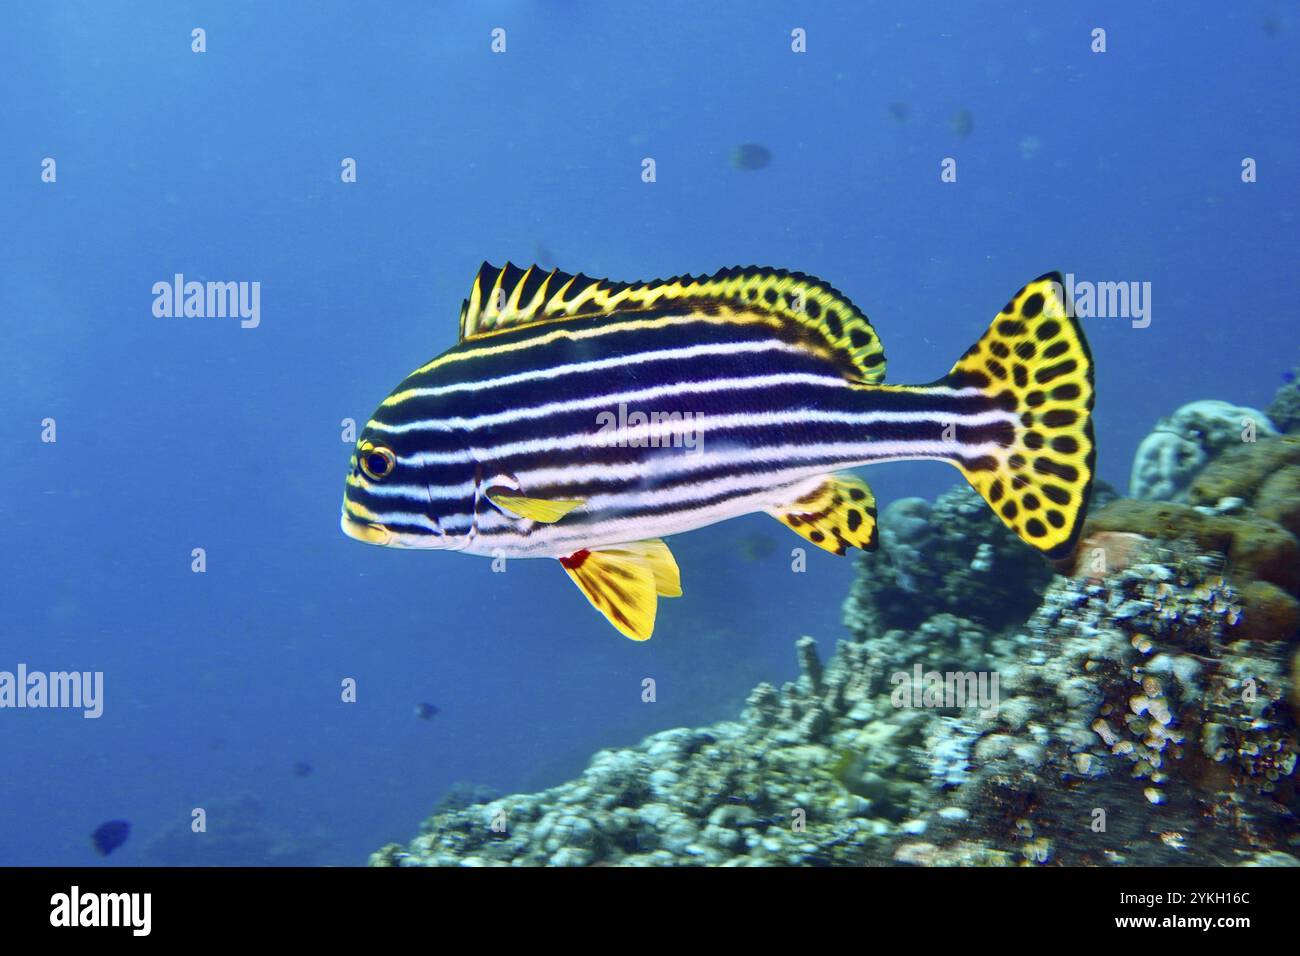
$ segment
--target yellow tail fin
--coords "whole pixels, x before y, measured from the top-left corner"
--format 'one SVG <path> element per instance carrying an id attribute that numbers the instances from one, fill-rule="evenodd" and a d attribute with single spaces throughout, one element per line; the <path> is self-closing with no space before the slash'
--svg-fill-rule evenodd
<path id="1" fill-rule="evenodd" d="M 1092 359 L 1078 321 L 1069 314 L 1060 273 L 1048 273 L 1021 289 L 998 315 L 982 338 L 957 362 L 944 383 L 955 388 L 975 387 L 985 391 L 997 407 L 1017 414 L 1012 441 L 996 455 L 977 462 L 958 463 L 968 481 L 981 494 L 1005 524 L 1021 538 L 1053 560 L 1067 557 L 1075 548 L 1087 508 L 1094 472 L 1095 450 L 1091 419 L 1094 396 Z"/>

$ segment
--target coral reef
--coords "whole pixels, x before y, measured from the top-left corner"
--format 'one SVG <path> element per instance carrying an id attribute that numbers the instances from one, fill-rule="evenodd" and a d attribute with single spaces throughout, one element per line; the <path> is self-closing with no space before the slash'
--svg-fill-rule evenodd
<path id="1" fill-rule="evenodd" d="M 1184 405 L 1172 415 L 1161 420 L 1140 445 L 1133 462 L 1129 489 L 1131 497 L 1141 500 L 1184 501 L 1192 482 L 1203 468 L 1223 450 L 1243 441 L 1243 431 L 1253 427 L 1256 437 L 1276 435 L 1277 430 L 1267 416 L 1259 410 L 1215 400 L 1203 400 Z"/>
<path id="2" fill-rule="evenodd" d="M 1295 726 L 1287 701 L 1287 662 L 1275 643 L 1225 637 L 1241 614 L 1236 593 L 1220 578 L 1221 557 L 1161 545 L 1164 561 L 1130 565 L 1100 580 L 1056 577 L 1026 625 L 999 631 L 944 611 L 914 627 L 872 634 L 860 630 L 856 600 L 845 605 L 856 634 L 823 663 L 810 637 L 795 643 L 801 676 L 779 688 L 762 683 L 751 694 L 741 720 L 655 734 L 633 748 L 599 752 L 579 778 L 559 787 L 436 812 L 410 846 L 388 845 L 371 858 L 374 865 L 511 865 L 1138 864 L 1275 862 L 1296 849 Z M 972 690 L 980 673 L 990 680 L 994 705 Z M 917 666 L 941 679 L 921 694 Z M 954 669 L 970 694 L 951 696 Z"/>
<path id="3" fill-rule="evenodd" d="M 1300 432 L 1300 366 L 1291 370 L 1289 381 L 1278 389 L 1272 402 L 1267 410 L 1267 414 L 1278 430 L 1284 433 Z"/>
<path id="4" fill-rule="evenodd" d="M 1167 541 L 1188 540 L 1204 550 L 1225 554 L 1233 571 L 1247 580 L 1260 579 L 1273 582 L 1290 590 L 1297 584 L 1297 543 L 1295 538 L 1278 524 L 1253 514 L 1230 515 L 1204 511 L 1191 506 L 1168 502 L 1141 502 L 1130 499 L 1119 499 L 1088 518 L 1084 530 L 1085 549 L 1094 533 L 1103 532 L 1126 532 Z M 1084 549 L 1079 557 L 1087 557 Z"/>
<path id="5" fill-rule="evenodd" d="M 1300 436 L 1285 436 L 1280 438 L 1240 444 L 1227 450 L 1198 476 L 1190 488 L 1189 499 L 1193 505 L 1222 508 L 1224 500 L 1245 502 L 1275 520 L 1288 513 L 1293 519 L 1300 503 L 1293 494 L 1297 475 L 1293 469 L 1300 468 Z"/>
<path id="6" fill-rule="evenodd" d="M 988 507 L 974 490 L 964 485 L 943 493 L 933 504 L 921 498 L 898 499 L 885 508 L 880 517 L 880 548 L 859 557 L 859 573 L 850 594 L 846 619 L 851 629 L 860 634 L 881 633 L 892 628 L 914 628 L 939 612 L 955 613 L 994 627 L 1023 621 L 1037 604 L 1053 573 L 1041 557 L 998 520 L 990 520 Z"/>
<path id="7" fill-rule="evenodd" d="M 1185 864 L 1300 865 L 1296 765 L 1300 747 L 1300 436 L 1278 435 L 1260 412 L 1223 403 L 1200 402 L 1167 419 L 1133 472 L 1145 499 L 1121 499 L 1099 487 L 1071 577 L 1057 575 L 998 521 L 968 487 L 954 488 L 932 503 L 914 498 L 895 502 L 881 514 L 881 551 L 863 556 L 843 613 L 849 636 L 825 662 L 811 636 L 795 642 L 799 677 L 781 686 L 759 683 L 738 719 L 655 734 L 636 747 L 598 752 L 578 779 L 538 793 L 450 800 L 438 807 L 409 846 L 387 845 L 370 858 L 373 865 L 1160 865 Z M 1257 421 L 1256 441 L 1242 441 L 1241 418 Z"/>
<path id="8" fill-rule="evenodd" d="M 1187 492 L 1190 504 L 1119 499 L 1089 516 L 1080 553 L 1081 568 L 1096 556 L 1097 545 L 1102 546 L 1101 563 L 1115 566 L 1112 544 L 1098 539 L 1098 535 L 1124 533 L 1140 535 L 1147 539 L 1182 542 L 1203 552 L 1225 555 L 1224 573 L 1237 589 L 1243 612 L 1230 631 L 1233 638 L 1290 642 L 1300 626 L 1300 457 L 1300 436 L 1281 436 L 1231 446 L 1199 473 Z"/>

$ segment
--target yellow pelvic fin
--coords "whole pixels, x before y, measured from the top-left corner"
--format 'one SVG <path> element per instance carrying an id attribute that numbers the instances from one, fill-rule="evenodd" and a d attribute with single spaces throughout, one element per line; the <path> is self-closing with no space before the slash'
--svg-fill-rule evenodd
<path id="1" fill-rule="evenodd" d="M 653 632 L 658 596 L 676 597 L 682 594 L 678 567 L 668 547 L 661 539 L 640 542 L 588 551 L 583 549 L 559 561 L 590 602 L 625 636 L 638 641 L 647 640 Z"/>
<path id="2" fill-rule="evenodd" d="M 1011 530 L 1050 559 L 1061 559 L 1073 553 L 1087 510 L 1095 464 L 1095 445 L 1091 420 L 1094 397 L 1092 358 L 1078 322 L 1069 314 L 1060 273 L 1049 273 L 1028 284 L 1012 298 L 979 341 L 956 364 L 943 383 L 950 387 L 984 390 L 996 407 L 1014 413 L 1015 421 L 997 454 L 956 461 L 967 479 Z"/>
<path id="3" fill-rule="evenodd" d="M 843 473 L 826 477 L 815 488 L 789 504 L 767 509 L 768 513 L 812 543 L 835 554 L 844 555 L 849 546 L 871 551 L 877 544 L 877 514 L 874 496 L 867 484 L 855 475 Z"/>
<path id="4" fill-rule="evenodd" d="M 650 569 L 653 575 L 657 595 L 665 597 L 679 597 L 682 593 L 679 570 L 671 551 L 662 539 L 649 539 L 644 541 L 623 545 L 615 549 L 602 549 L 605 554 L 616 552 L 633 556 L 635 560 L 645 563 Z"/>
<path id="5" fill-rule="evenodd" d="M 544 523 L 553 523 L 558 521 L 574 509 L 584 503 L 584 499 L 569 499 L 551 500 L 535 498 L 504 492 L 488 492 L 487 497 L 499 507 L 521 517 Z"/>

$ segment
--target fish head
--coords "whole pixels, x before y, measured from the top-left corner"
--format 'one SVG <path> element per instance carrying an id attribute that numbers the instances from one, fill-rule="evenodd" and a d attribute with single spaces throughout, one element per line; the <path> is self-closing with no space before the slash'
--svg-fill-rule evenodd
<path id="1" fill-rule="evenodd" d="M 461 483 L 443 467 L 425 460 L 416 447 L 406 448 L 400 435 L 387 435 L 367 428 L 358 440 L 350 461 L 341 516 L 341 528 L 348 536 L 368 544 L 405 549 L 460 550 L 470 544 L 473 528 L 474 491 L 472 477 Z"/>

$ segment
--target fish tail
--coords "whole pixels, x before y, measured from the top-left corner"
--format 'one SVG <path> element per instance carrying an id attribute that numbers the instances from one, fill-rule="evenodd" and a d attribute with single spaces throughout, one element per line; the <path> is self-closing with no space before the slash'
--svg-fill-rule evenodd
<path id="1" fill-rule="evenodd" d="M 995 430 L 973 435 L 953 461 L 1003 522 L 1023 540 L 1052 559 L 1066 558 L 1074 551 L 1086 513 L 1094 474 L 1095 448 L 1091 418 L 1094 399 L 1092 358 L 1082 331 L 1067 304 L 1060 273 L 1049 273 L 1023 287 L 995 318 L 983 337 L 960 358 L 947 377 L 936 384 L 985 396 L 993 410 L 1005 412 Z"/>

